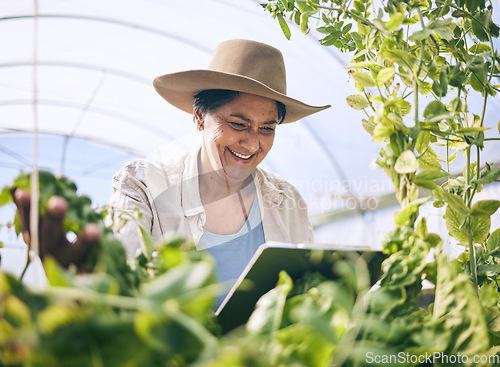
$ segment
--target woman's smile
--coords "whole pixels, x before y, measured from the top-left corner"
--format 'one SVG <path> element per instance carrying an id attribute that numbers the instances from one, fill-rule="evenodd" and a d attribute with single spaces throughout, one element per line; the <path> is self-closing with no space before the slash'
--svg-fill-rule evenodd
<path id="1" fill-rule="evenodd" d="M 228 147 L 227 149 L 231 152 L 229 153 L 231 153 L 237 157 L 241 159 L 246 160 L 250 159 L 254 154 L 247 155 L 239 153 L 238 153 L 234 151 Z"/>

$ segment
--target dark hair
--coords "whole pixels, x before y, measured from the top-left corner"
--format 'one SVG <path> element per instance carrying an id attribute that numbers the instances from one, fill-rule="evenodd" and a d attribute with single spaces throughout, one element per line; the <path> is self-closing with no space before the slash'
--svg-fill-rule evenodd
<path id="1" fill-rule="evenodd" d="M 199 92 L 194 97 L 193 107 L 198 110 L 203 115 L 208 112 L 212 112 L 218 108 L 233 101 L 238 95 L 239 97 L 240 92 L 231 90 L 217 89 L 212 89 Z M 277 105 L 278 117 L 278 125 L 284 120 L 286 113 L 286 107 L 282 102 L 276 101 Z"/>

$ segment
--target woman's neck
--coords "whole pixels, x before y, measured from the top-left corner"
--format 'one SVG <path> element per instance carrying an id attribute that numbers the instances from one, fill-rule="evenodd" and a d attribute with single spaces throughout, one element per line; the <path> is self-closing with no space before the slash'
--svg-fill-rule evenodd
<path id="1" fill-rule="evenodd" d="M 198 157 L 199 185 L 200 195 L 202 199 L 208 197 L 220 199 L 241 191 L 245 191 L 249 187 L 253 180 L 252 175 L 251 174 L 246 177 L 237 178 L 229 177 L 227 173 L 224 169 L 220 161 L 211 160 L 206 151 L 202 148 Z"/>

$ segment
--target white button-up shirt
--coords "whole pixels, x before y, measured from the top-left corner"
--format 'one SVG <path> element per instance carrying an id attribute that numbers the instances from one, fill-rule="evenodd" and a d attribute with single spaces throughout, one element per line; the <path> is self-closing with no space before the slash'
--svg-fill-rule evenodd
<path id="1" fill-rule="evenodd" d="M 153 241 L 161 241 L 164 237 L 175 233 L 199 243 L 206 220 L 206 214 L 200 199 L 198 173 L 198 149 L 165 162 L 154 162 L 142 159 L 129 162 L 113 177 L 113 190 L 110 201 L 111 217 L 114 221 L 115 234 L 123 243 L 129 257 L 134 257 L 141 244 L 138 224 L 151 233 Z M 309 221 L 306 204 L 296 188 L 281 177 L 258 168 L 252 172 L 258 197 L 266 242 L 271 241 L 291 243 L 307 243 L 313 241 L 312 228 Z M 132 218 L 135 210 L 141 213 L 137 220 L 130 219 L 124 223 L 120 219 Z"/>

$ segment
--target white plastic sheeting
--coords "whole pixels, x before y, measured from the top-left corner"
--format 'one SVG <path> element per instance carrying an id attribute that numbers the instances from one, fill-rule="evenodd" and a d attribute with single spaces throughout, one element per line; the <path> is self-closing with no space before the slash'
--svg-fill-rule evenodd
<path id="1" fill-rule="evenodd" d="M 33 130 L 39 130 L 38 163 L 40 167 L 64 174 L 76 182 L 81 192 L 92 197 L 96 204 L 105 205 L 109 197 L 111 177 L 126 161 L 136 157 L 167 157 L 190 149 L 200 140 L 190 116 L 167 104 L 153 89 L 152 81 L 156 76 L 173 71 L 206 67 L 217 44 L 230 38 L 245 38 L 270 43 L 283 51 L 288 73 L 288 94 L 311 104 L 333 104 L 332 108 L 295 123 L 279 127 L 274 146 L 262 166 L 281 175 L 296 185 L 308 202 L 311 216 L 316 216 L 336 210 L 357 208 L 361 201 L 367 209 L 376 209 L 378 203 L 374 198 L 391 192 L 392 185 L 375 163 L 380 148 L 363 129 L 360 122 L 363 115 L 349 108 L 345 102 L 345 96 L 355 93 L 353 81 L 348 79 L 345 67 L 350 59 L 333 49 L 321 46 L 313 36 L 303 36 L 297 27 L 293 28 L 291 42 L 285 39 L 276 21 L 253 0 L 1 0 L 0 9 L 0 186 L 8 185 L 21 169 L 31 170 Z M 354 227 L 324 226 L 317 231 L 323 242 L 343 241 L 352 233 L 364 233 L 358 242 L 373 238 L 369 223 L 359 210 Z M 499 102 L 495 99 L 488 110 L 487 126 L 496 127 L 500 114 Z M 482 160 L 500 162 L 500 148 L 495 154 Z M 4 241 L 12 240 L 11 235 L 0 232 Z"/>

